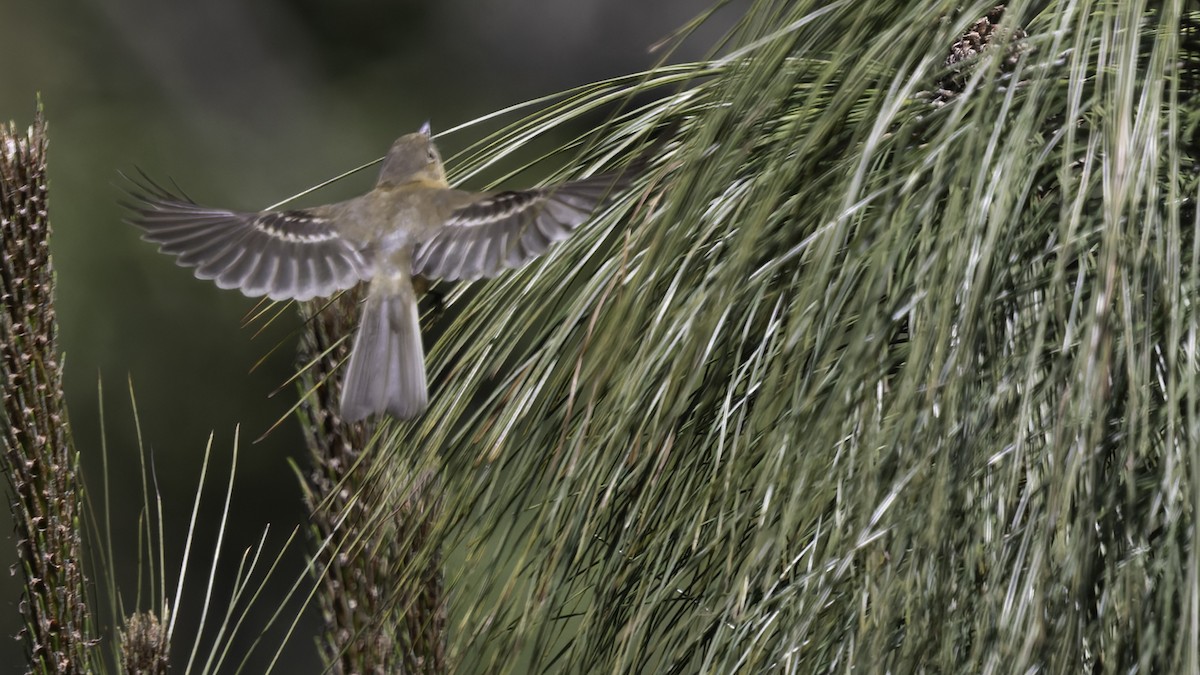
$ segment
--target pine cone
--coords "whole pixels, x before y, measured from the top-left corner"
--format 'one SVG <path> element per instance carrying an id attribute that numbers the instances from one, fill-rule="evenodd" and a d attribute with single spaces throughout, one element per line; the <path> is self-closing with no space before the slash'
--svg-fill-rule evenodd
<path id="1" fill-rule="evenodd" d="M 971 70 L 970 66 L 975 58 L 992 44 L 1008 44 L 1008 51 L 1001 65 L 1001 72 L 1006 73 L 1011 72 L 1023 50 L 1020 41 L 1027 36 L 1025 31 L 1019 27 L 1006 29 L 1001 29 L 1000 23 L 1007 6 L 1002 4 L 994 7 L 986 15 L 975 22 L 952 46 L 943 65 L 952 71 L 939 82 L 939 90 L 936 102 L 943 103 L 964 89 Z"/>

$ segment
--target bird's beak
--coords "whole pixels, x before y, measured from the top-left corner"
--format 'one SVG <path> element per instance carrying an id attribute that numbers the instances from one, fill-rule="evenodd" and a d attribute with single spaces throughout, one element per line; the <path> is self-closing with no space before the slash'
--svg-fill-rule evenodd
<path id="1" fill-rule="evenodd" d="M 419 128 L 419 133 L 429 136 L 432 136 L 431 127 L 429 121 L 427 121 Z"/>

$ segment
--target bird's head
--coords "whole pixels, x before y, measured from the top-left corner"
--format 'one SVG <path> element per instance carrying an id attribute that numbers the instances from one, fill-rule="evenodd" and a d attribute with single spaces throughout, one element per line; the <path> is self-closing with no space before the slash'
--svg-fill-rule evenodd
<path id="1" fill-rule="evenodd" d="M 432 139 L 429 124 L 425 123 L 418 132 L 407 134 L 397 139 L 391 147 L 383 163 L 378 184 L 401 185 L 408 183 L 426 181 L 445 183 L 445 175 L 440 156 Z"/>

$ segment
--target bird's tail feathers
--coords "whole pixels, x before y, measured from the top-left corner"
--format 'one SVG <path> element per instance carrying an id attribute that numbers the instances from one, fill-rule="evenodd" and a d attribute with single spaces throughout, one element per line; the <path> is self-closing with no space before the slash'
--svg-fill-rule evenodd
<path id="1" fill-rule="evenodd" d="M 378 292 L 373 288 L 363 306 L 359 328 L 355 338 L 342 388 L 341 413 L 344 421 L 353 422 L 385 411 L 400 419 L 412 419 L 424 412 L 428 404 L 427 384 L 416 297 L 408 283 L 399 293 Z"/>

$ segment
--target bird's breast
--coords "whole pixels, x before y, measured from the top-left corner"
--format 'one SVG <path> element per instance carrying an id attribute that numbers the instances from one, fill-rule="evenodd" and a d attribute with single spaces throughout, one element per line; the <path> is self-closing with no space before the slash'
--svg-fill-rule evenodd
<path id="1" fill-rule="evenodd" d="M 442 190 L 429 187 L 419 184 L 415 184 L 393 190 L 389 196 L 390 208 L 385 216 L 389 222 L 387 228 L 389 235 L 394 235 L 398 245 L 410 245 L 423 241 L 440 227 L 444 218 L 439 200 L 439 194 Z"/>

